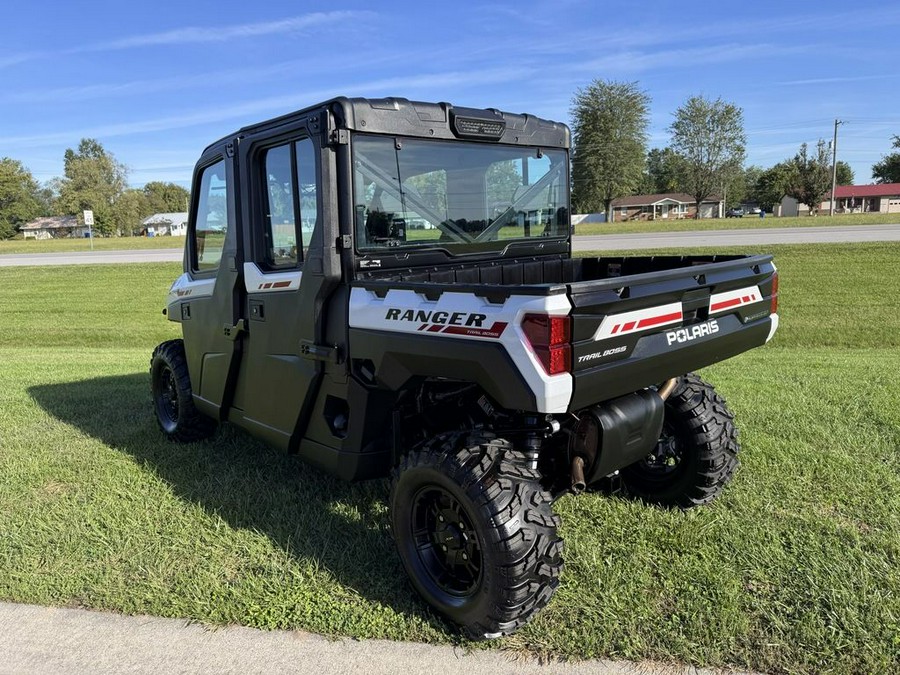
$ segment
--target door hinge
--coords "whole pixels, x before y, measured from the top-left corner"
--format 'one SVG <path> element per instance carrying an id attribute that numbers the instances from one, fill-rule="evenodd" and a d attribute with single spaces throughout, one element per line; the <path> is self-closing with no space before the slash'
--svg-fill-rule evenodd
<path id="1" fill-rule="evenodd" d="M 330 134 L 329 139 L 330 144 L 335 145 L 345 145 L 349 144 L 350 138 L 349 130 L 345 129 L 333 129 Z"/>
<path id="2" fill-rule="evenodd" d="M 226 338 L 233 341 L 243 332 L 247 332 L 247 326 L 244 319 L 240 319 L 235 325 L 225 325 L 223 328 L 223 333 Z"/>
<path id="3" fill-rule="evenodd" d="M 340 250 L 352 250 L 353 245 L 351 235 L 341 235 L 337 240 L 337 248 Z"/>
<path id="4" fill-rule="evenodd" d="M 337 346 L 331 346 L 319 345 L 307 340 L 303 340 L 300 344 L 300 349 L 301 355 L 308 359 L 313 360 L 332 362 L 336 364 L 340 363 L 340 352 Z"/>

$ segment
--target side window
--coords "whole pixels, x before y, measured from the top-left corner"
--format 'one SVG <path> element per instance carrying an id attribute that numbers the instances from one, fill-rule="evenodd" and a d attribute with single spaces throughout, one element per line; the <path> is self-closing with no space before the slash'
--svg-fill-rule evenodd
<path id="1" fill-rule="evenodd" d="M 294 194 L 294 183 L 292 169 L 291 145 L 284 145 L 266 150 L 264 160 L 267 189 L 266 229 L 264 235 L 266 239 L 266 262 L 273 266 L 295 266 L 298 261 L 298 254 Z"/>
<path id="2" fill-rule="evenodd" d="M 317 196 L 317 177 L 314 144 L 309 138 L 298 141 L 296 145 L 296 160 L 300 200 L 300 217 L 302 237 L 302 244 L 304 255 L 308 249 L 312 235 L 318 219 Z"/>
<path id="3" fill-rule="evenodd" d="M 194 249 L 196 257 L 193 267 L 195 271 L 217 270 L 221 259 L 228 227 L 227 212 L 227 186 L 224 159 L 203 169 L 201 176 L 196 223 L 194 231 Z"/>
<path id="4" fill-rule="evenodd" d="M 295 267 L 308 249 L 318 216 L 316 159 L 313 142 L 309 138 L 270 148 L 263 152 L 261 162 L 265 182 L 264 227 L 264 241 L 265 261 L 268 267 Z"/>

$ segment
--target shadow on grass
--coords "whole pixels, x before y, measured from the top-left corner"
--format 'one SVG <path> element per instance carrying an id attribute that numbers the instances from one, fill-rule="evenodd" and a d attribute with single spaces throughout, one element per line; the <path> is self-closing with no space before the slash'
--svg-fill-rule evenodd
<path id="1" fill-rule="evenodd" d="M 176 445 L 163 437 L 152 416 L 148 375 L 134 374 L 31 387 L 29 391 L 38 404 L 57 419 L 74 426 L 116 450 L 125 452 L 169 483 L 176 494 L 223 518 L 234 528 L 246 528 L 263 533 L 295 559 L 311 561 L 328 570 L 338 582 L 371 601 L 394 609 L 398 613 L 421 619 L 442 631 L 446 627 L 415 595 L 398 560 L 388 526 L 385 481 L 351 484 L 334 479 L 290 456 L 272 450 L 238 430 L 225 424 L 209 442 Z"/>

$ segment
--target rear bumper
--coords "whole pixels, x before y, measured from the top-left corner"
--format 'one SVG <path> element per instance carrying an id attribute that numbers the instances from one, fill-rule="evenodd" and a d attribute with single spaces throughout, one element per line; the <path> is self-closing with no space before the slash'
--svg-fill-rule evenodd
<path id="1" fill-rule="evenodd" d="M 611 355 L 615 360 L 575 371 L 573 393 L 569 408 L 571 412 L 650 386 L 658 384 L 666 380 L 729 358 L 764 344 L 773 336 L 778 324 L 777 314 L 744 324 L 736 315 L 728 315 L 715 319 L 717 331 L 680 342 L 665 332 L 642 336 L 632 350 L 620 356 Z"/>

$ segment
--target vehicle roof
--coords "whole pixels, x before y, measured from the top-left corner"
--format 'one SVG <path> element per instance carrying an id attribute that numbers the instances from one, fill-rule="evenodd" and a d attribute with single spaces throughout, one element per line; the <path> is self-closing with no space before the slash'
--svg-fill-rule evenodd
<path id="1" fill-rule="evenodd" d="M 330 109 L 335 115 L 339 128 L 376 133 L 389 133 L 440 138 L 455 138 L 450 128 L 451 111 L 463 114 L 501 115 L 507 126 L 499 142 L 526 145 L 553 146 L 563 148 L 570 148 L 570 131 L 565 124 L 522 113 L 503 112 L 493 108 L 475 109 L 456 106 L 446 102 L 430 103 L 395 97 L 381 98 L 338 97 L 241 128 L 236 132 L 225 136 L 207 146 L 204 152 L 238 137 L 260 134 Z"/>

